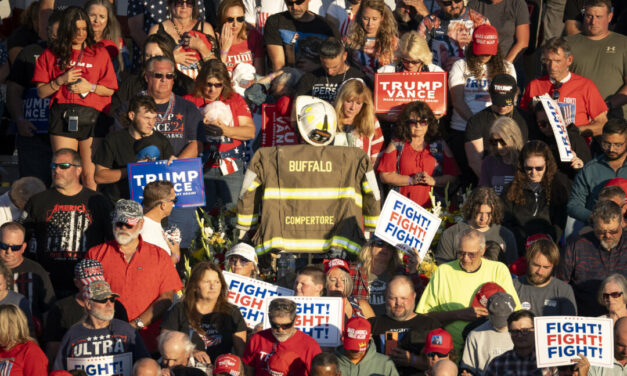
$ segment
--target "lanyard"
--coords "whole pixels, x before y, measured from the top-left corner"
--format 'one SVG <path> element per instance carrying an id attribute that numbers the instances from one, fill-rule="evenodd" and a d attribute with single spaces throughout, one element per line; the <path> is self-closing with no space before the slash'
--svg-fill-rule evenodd
<path id="1" fill-rule="evenodd" d="M 172 112 L 175 104 L 175 97 L 174 93 L 171 93 L 167 108 L 164 114 L 163 115 L 159 114 L 157 114 L 158 118 L 161 123 L 167 120 Z M 147 89 L 139 93 L 139 95 L 148 95 Z"/>

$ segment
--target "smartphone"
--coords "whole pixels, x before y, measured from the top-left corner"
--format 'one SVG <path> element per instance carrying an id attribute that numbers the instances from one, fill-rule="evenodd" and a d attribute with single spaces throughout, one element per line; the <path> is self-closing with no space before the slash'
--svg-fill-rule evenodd
<path id="1" fill-rule="evenodd" d="M 398 347 L 398 332 L 391 332 L 387 331 L 385 335 L 386 336 L 385 347 L 385 355 L 390 355 L 394 349 Z"/>
<path id="2" fill-rule="evenodd" d="M 71 132 L 77 132 L 78 130 L 78 124 L 79 120 L 78 116 L 74 115 L 70 115 L 69 117 L 68 115 L 68 131 Z"/>

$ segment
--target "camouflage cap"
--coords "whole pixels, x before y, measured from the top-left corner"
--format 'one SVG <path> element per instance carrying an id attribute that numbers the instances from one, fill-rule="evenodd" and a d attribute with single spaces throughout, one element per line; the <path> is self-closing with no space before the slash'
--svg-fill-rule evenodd
<path id="1" fill-rule="evenodd" d="M 143 208 L 138 202 L 130 200 L 125 199 L 121 199 L 116 203 L 113 216 L 113 223 L 121 222 L 129 225 L 134 226 L 143 218 Z"/>

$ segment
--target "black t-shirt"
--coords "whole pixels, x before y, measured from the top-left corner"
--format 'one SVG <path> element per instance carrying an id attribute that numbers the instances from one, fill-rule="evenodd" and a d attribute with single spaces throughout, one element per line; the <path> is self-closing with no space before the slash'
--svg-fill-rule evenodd
<path id="1" fill-rule="evenodd" d="M 417 14 L 411 17 L 409 21 L 405 22 L 394 12 L 394 17 L 397 23 L 398 27 L 398 31 L 401 36 L 405 33 L 418 30 L 418 28 L 423 19 L 422 15 Z"/>
<path id="2" fill-rule="evenodd" d="M 159 132 L 155 131 L 152 135 L 136 140 L 132 137 L 127 129 L 123 129 L 109 134 L 97 151 L 94 157 L 94 163 L 101 166 L 112 169 L 119 169 L 126 168 L 128 163 L 134 163 L 143 158 L 138 158 L 139 154 L 148 147 L 152 146 L 156 146 L 159 156 L 155 159 L 160 160 L 166 160 L 173 155 L 172 147 L 168 139 Z M 100 191 L 114 203 L 121 198 L 130 199 L 129 185 L 127 175 L 123 174 L 121 178 L 118 182 L 109 184 L 101 184 L 99 187 Z"/>
<path id="3" fill-rule="evenodd" d="M 25 257 L 23 262 L 12 270 L 14 277 L 14 290 L 25 296 L 31 304 L 31 311 L 34 317 L 39 319 L 43 319 L 43 313 L 49 310 L 55 300 L 54 290 L 48 273 L 40 264 Z"/>
<path id="4" fill-rule="evenodd" d="M 486 149 L 490 138 L 490 130 L 494 121 L 501 116 L 492 111 L 491 107 L 488 107 L 472 116 L 468 121 L 465 134 L 466 136 L 466 142 L 468 142 L 483 138 L 484 150 Z M 512 117 L 513 119 L 519 127 L 523 138 L 523 143 L 527 141 L 528 137 L 528 130 L 532 125 L 532 121 L 529 114 L 514 107 Z"/>
<path id="5" fill-rule="evenodd" d="M 441 327 L 441 324 L 435 319 L 428 316 L 419 314 L 410 320 L 404 321 L 398 321 L 385 314 L 368 319 L 372 326 L 372 336 L 378 352 L 385 354 L 386 339 L 386 333 L 398 332 L 398 347 L 408 351 L 418 356 L 420 368 L 402 367 L 397 366 L 400 375 L 423 375 L 428 368 L 428 362 L 423 351 L 427 335 L 432 330 Z"/>
<path id="6" fill-rule="evenodd" d="M 40 40 L 39 36 L 33 29 L 23 26 L 17 29 L 11 34 L 7 40 L 7 50 L 17 47 L 25 47 L 29 45 L 33 44 Z M 32 78 L 32 75 L 29 77 Z M 13 67 L 10 68 L 13 69 Z"/>
<path id="7" fill-rule="evenodd" d="M 38 261 L 50 274 L 50 278 L 56 292 L 71 291 L 75 289 L 73 281 L 74 267 L 77 262 L 83 259 L 87 251 L 92 247 L 110 239 L 112 230 L 110 214 L 113 208 L 111 204 L 104 196 L 87 188 L 83 188 L 79 193 L 73 196 L 65 196 L 52 188 L 31 197 L 25 207 L 25 211 L 28 215 L 25 222 L 28 233 L 33 235 L 37 244 L 36 252 Z"/>
<path id="8" fill-rule="evenodd" d="M 319 68 L 313 72 L 304 74 L 297 85 L 295 96 L 304 95 L 310 95 L 324 100 L 333 103 L 343 82 L 349 79 L 356 78 L 365 79 L 364 73 L 352 66 L 345 72 L 334 76 L 328 76 L 323 68 Z"/>
<path id="9" fill-rule="evenodd" d="M 85 310 L 76 300 L 75 296 L 69 296 L 56 302 L 50 310 L 46 319 L 46 325 L 44 325 L 44 331 L 42 335 L 42 343 L 53 342 L 60 342 L 67 331 L 71 327 L 80 321 L 85 314 Z M 128 322 L 128 318 L 126 310 L 122 303 L 116 299 L 114 306 L 115 313 L 113 318 L 123 321 Z"/>
<path id="10" fill-rule="evenodd" d="M 185 313 L 184 302 L 182 301 L 174 306 L 163 321 L 161 325 L 162 329 L 173 330 L 183 332 L 191 335 L 191 339 L 198 350 L 204 349 L 210 357 L 213 364 L 218 355 L 232 352 L 233 344 L 233 334 L 239 332 L 247 330 L 246 324 L 238 308 L 229 304 L 228 313 L 213 313 L 203 316 L 201 320 L 202 329 L 205 330 L 205 335 L 201 335 L 190 326 Z"/>

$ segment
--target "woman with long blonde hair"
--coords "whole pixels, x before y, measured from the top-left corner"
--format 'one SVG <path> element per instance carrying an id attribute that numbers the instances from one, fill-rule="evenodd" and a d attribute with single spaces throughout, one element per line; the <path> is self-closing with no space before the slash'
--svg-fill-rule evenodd
<path id="1" fill-rule="evenodd" d="M 334 145 L 357 147 L 362 148 L 370 157 L 373 165 L 376 165 L 381 154 L 384 141 L 382 131 L 378 121 L 375 116 L 373 98 L 370 90 L 361 79 L 348 79 L 340 88 L 335 103 L 335 107 L 338 123 L 338 129 L 334 141 Z"/>
<path id="2" fill-rule="evenodd" d="M 497 194 L 501 195 L 503 189 L 506 184 L 512 181 L 518 159 L 518 155 L 523 146 L 523 137 L 517 124 L 511 117 L 501 117 L 494 121 L 490 130 L 490 135 L 488 149 L 489 155 L 483 159 L 481 169 L 480 186 L 489 186 L 493 188 Z"/>
<path id="3" fill-rule="evenodd" d="M 12 304 L 2 304 L 0 307 L 0 356 L 2 369 L 8 369 L 11 376 L 39 376 L 48 374 L 48 359 L 32 337 L 30 337 L 27 319 L 21 309 Z"/>

